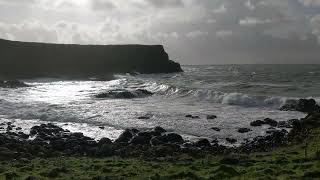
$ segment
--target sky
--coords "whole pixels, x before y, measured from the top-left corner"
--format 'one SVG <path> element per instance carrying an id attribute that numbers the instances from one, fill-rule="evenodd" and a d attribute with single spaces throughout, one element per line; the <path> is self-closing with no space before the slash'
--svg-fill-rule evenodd
<path id="1" fill-rule="evenodd" d="M 320 0 L 0 0 L 0 38 L 12 40 L 25 41 L 55 43 L 95 44 L 163 44 L 171 59 L 184 64 L 285 64 L 289 63 L 299 64 L 320 63 Z"/>

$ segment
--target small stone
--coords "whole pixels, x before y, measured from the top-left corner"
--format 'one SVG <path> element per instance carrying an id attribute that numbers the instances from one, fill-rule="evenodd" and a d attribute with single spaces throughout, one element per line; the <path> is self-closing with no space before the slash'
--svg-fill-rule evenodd
<path id="1" fill-rule="evenodd" d="M 221 129 L 217 127 L 212 127 L 211 129 L 219 132 L 220 130 L 221 132 Z"/>
<path id="2" fill-rule="evenodd" d="M 265 122 L 261 120 L 257 120 L 252 122 L 251 121 L 250 125 L 256 127 L 257 126 L 261 126 L 265 124 Z"/>
<path id="3" fill-rule="evenodd" d="M 236 139 L 232 138 L 226 138 L 226 141 L 232 144 L 236 143 L 238 141 Z"/>
<path id="4" fill-rule="evenodd" d="M 240 133 L 246 133 L 251 131 L 251 129 L 247 128 L 239 128 L 238 131 Z"/>
<path id="5" fill-rule="evenodd" d="M 207 115 L 207 119 L 216 119 L 218 117 L 215 115 Z"/>

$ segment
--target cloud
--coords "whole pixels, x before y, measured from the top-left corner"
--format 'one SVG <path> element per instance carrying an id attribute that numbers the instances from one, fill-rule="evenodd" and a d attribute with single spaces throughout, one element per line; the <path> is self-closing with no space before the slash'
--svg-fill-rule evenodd
<path id="1" fill-rule="evenodd" d="M 102 11 L 106 11 L 111 10 L 115 8 L 115 6 L 111 1 L 107 0 L 92 0 L 91 3 L 92 8 L 93 10 Z"/>
<path id="2" fill-rule="evenodd" d="M 148 2 L 154 6 L 155 7 L 161 8 L 166 7 L 180 7 L 184 5 L 183 1 L 181 0 L 147 0 L 147 2 Z"/>

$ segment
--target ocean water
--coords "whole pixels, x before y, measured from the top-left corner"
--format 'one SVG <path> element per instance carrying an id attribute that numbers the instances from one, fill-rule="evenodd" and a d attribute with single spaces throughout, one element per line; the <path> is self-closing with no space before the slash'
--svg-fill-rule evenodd
<path id="1" fill-rule="evenodd" d="M 320 97 L 320 65 L 209 65 L 207 66 L 183 66 L 184 73 L 140 75 L 133 76 L 127 74 L 115 75 L 116 79 L 111 81 L 81 81 L 57 79 L 39 79 L 25 80 L 31 87 L 15 89 L 8 89 L 0 88 L 0 122 L 12 122 L 27 132 L 32 126 L 46 122 L 52 122 L 72 131 L 81 132 L 88 136 L 98 139 L 102 137 L 117 138 L 122 131 L 126 128 L 148 129 L 157 126 L 161 126 L 168 130 L 181 134 L 187 139 L 194 140 L 200 138 L 219 139 L 221 143 L 225 143 L 225 137 L 233 137 L 240 141 L 264 134 L 269 126 L 255 127 L 250 127 L 250 121 L 267 118 L 271 118 L 280 121 L 304 117 L 305 114 L 297 112 L 282 112 L 278 110 L 280 106 L 289 101 L 301 98 L 315 98 L 319 103 Z M 113 90 L 135 90 L 143 89 L 153 92 L 152 96 L 143 96 L 132 99 L 109 98 L 99 99 L 95 97 L 96 94 Z M 249 126 L 253 131 L 243 134 L 238 133 L 236 129 Z M 199 119 L 185 118 L 187 114 L 198 115 Z M 215 115 L 219 118 L 207 120 L 206 115 Z M 222 130 L 218 133 L 210 128 L 218 126 Z M 149 116 L 151 119 L 139 119 L 140 116 Z M 104 129 L 99 128 L 102 125 Z"/>

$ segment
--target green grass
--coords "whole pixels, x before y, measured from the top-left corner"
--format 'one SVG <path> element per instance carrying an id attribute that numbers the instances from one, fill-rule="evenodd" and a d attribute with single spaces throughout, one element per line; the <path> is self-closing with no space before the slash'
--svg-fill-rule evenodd
<path id="1" fill-rule="evenodd" d="M 313 129 L 309 138 L 304 142 L 298 144 L 276 149 L 270 152 L 260 153 L 253 153 L 249 155 L 239 154 L 235 154 L 227 156 L 210 156 L 201 159 L 197 159 L 184 155 L 177 157 L 160 158 L 156 160 L 150 161 L 134 158 L 136 159 L 121 158 L 117 157 L 103 158 L 75 157 L 66 157 L 47 159 L 35 159 L 31 161 L 24 159 L 18 161 L 4 162 L 0 162 L 0 180 L 10 176 L 14 179 L 25 179 L 31 176 L 35 179 L 102 179 L 106 178 L 113 179 L 211 179 L 275 179 L 320 179 L 320 160 L 319 156 L 320 144 L 320 129 Z M 307 156 L 305 156 L 305 145 L 307 141 Z"/>

